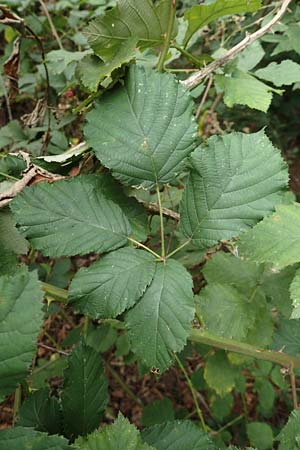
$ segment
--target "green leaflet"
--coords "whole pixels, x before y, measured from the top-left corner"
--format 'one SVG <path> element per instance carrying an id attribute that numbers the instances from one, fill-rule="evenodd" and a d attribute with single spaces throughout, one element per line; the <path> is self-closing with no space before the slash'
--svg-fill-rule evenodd
<path id="1" fill-rule="evenodd" d="M 36 351 L 36 340 L 39 333 L 43 318 L 42 305 L 43 294 L 40 287 L 36 272 L 28 273 L 26 269 L 22 268 L 17 271 L 13 276 L 0 276 L 0 333 L 1 337 L 0 344 L 0 402 L 6 394 L 10 393 L 15 389 L 16 385 L 24 380 L 26 376 L 33 357 Z"/>
<path id="2" fill-rule="evenodd" d="M 236 14 L 250 12 L 254 12 L 260 8 L 261 4 L 261 0 L 216 0 L 210 4 L 204 5 L 195 5 L 185 13 L 184 17 L 188 22 L 188 28 L 184 40 L 184 44 L 187 45 L 187 44 L 195 32 L 211 22 L 218 19 L 223 16 Z"/>
<path id="3" fill-rule="evenodd" d="M 41 250 L 45 255 L 52 257 L 57 256 L 83 254 L 93 251 L 100 252 L 110 251 L 125 245 L 131 230 L 128 220 L 117 205 L 105 197 L 95 183 L 95 178 L 83 175 L 69 180 L 58 181 L 52 184 L 46 183 L 41 183 L 25 189 L 22 193 L 17 196 L 12 203 L 11 208 L 16 220 L 20 226 L 20 231 L 28 237 L 34 247 Z"/>
<path id="4" fill-rule="evenodd" d="M 256 224 L 259 220 L 272 211 L 276 203 L 280 201 L 281 190 L 287 185 L 288 179 L 287 168 L 278 150 L 274 148 L 264 132 L 260 132 L 251 134 L 234 133 L 220 137 L 215 136 L 208 139 L 207 146 L 199 146 L 191 156 L 191 172 L 185 188 L 181 204 L 181 229 L 184 235 L 191 240 L 199 248 L 210 248 L 221 240 L 227 240 L 239 235 L 243 231 Z"/>
<path id="5" fill-rule="evenodd" d="M 178 352 L 183 349 L 192 326 L 192 321 L 194 317 L 194 306 L 192 290 L 192 279 L 190 275 L 181 264 L 173 260 L 169 260 L 165 263 L 157 263 L 156 271 L 151 284 L 141 299 L 132 310 L 127 313 L 125 320 L 128 331 L 128 336 L 131 342 L 132 350 L 145 365 L 150 368 L 154 367 L 163 371 L 171 365 L 172 359 L 172 352 Z"/>
<path id="6" fill-rule="evenodd" d="M 300 261 L 300 205 L 296 203 L 285 205 L 277 205 L 275 213 L 271 216 L 266 218 L 251 230 L 242 235 L 239 247 L 241 254 L 254 261 L 260 262 L 267 262 L 273 264 L 278 270 Z"/>
<path id="7" fill-rule="evenodd" d="M 133 197 L 128 197 L 125 193 L 124 187 L 118 182 L 108 173 L 104 173 L 103 175 L 96 177 L 97 185 L 105 197 L 120 206 L 121 209 L 128 219 L 132 230 L 132 237 L 137 240 L 142 241 L 146 241 L 149 230 L 147 210 Z"/>
<path id="8" fill-rule="evenodd" d="M 77 447 L 68 445 L 68 441 L 64 438 L 60 436 L 49 436 L 48 434 L 36 431 L 30 428 L 16 427 L 10 429 L 0 430 L 0 448 L 4 450 L 64 450 L 77 449 Z"/>
<path id="9" fill-rule="evenodd" d="M 172 401 L 166 397 L 160 400 L 155 400 L 143 407 L 141 422 L 144 427 L 147 427 L 166 422 L 174 419 L 175 413 Z"/>
<path id="10" fill-rule="evenodd" d="M 201 428 L 194 423 L 188 420 L 184 421 L 177 420 L 175 421 L 171 421 L 164 424 L 157 425 L 150 427 L 143 431 L 142 436 L 147 443 L 154 446 L 158 450 L 216 450 L 208 434 L 202 431 Z"/>
<path id="11" fill-rule="evenodd" d="M 285 60 L 278 64 L 278 63 L 274 62 L 270 63 L 267 67 L 260 69 L 255 72 L 255 75 L 260 78 L 272 82 L 276 86 L 290 85 L 300 81 L 300 65 L 291 60 Z"/>
<path id="12" fill-rule="evenodd" d="M 253 305 L 248 303 L 248 298 L 233 287 L 216 283 L 202 289 L 198 298 L 197 303 L 200 313 L 205 325 L 211 333 L 224 337 L 234 339 L 241 340 L 245 338 L 248 332 L 255 322 L 255 309 Z"/>
<path id="13" fill-rule="evenodd" d="M 298 269 L 292 282 L 290 286 L 290 293 L 293 303 L 293 310 L 291 316 L 292 319 L 299 319 L 300 317 L 300 270 Z"/>
<path id="14" fill-rule="evenodd" d="M 163 74 L 137 66 L 131 66 L 124 85 L 101 97 L 101 101 L 95 103 L 95 108 L 87 114 L 87 124 L 85 128 L 85 135 L 88 142 L 101 162 L 113 171 L 114 176 L 124 183 L 131 185 L 140 185 L 144 187 L 150 187 L 158 182 L 166 183 L 172 180 L 183 169 L 186 158 L 194 148 L 194 139 L 196 131 L 196 126 L 192 115 L 193 103 L 188 93 L 180 83 L 170 74 Z"/>
<path id="15" fill-rule="evenodd" d="M 19 417 L 18 422 L 18 426 L 29 427 L 35 428 L 38 431 L 46 432 L 50 434 L 61 434 L 62 430 L 61 413 L 59 401 L 56 397 L 50 397 L 50 393 L 48 388 L 44 388 L 33 392 L 21 405 L 18 415 Z"/>
<path id="16" fill-rule="evenodd" d="M 105 256 L 88 268 L 81 269 L 75 276 L 72 281 L 70 288 L 70 298 L 69 303 L 78 311 L 95 319 L 100 318 L 114 318 L 135 304 L 144 292 L 147 286 L 151 283 L 156 267 L 155 258 L 148 253 L 142 250 L 137 250 L 130 248 L 123 248 Z"/>
<path id="17" fill-rule="evenodd" d="M 233 396 L 231 393 L 227 394 L 223 397 L 213 394 L 210 401 L 210 405 L 212 416 L 220 422 L 222 423 L 227 416 L 231 413 L 234 401 Z"/>
<path id="18" fill-rule="evenodd" d="M 27 253 L 28 247 L 28 243 L 24 237 L 20 235 L 18 231 L 15 226 L 16 225 L 11 213 L 7 210 L 0 210 L 0 244 L 5 250 L 10 251 L 16 254 L 23 254 Z"/>
<path id="19" fill-rule="evenodd" d="M 104 78 L 110 76 L 114 70 L 122 66 L 122 64 L 129 62 L 134 56 L 136 52 L 136 39 L 132 38 L 120 43 L 120 45 L 113 48 L 110 52 L 114 51 L 110 58 L 105 62 L 95 55 L 88 55 L 78 64 L 78 71 L 80 79 L 83 85 L 91 91 L 96 92 L 99 84 Z"/>
<path id="20" fill-rule="evenodd" d="M 103 364 L 98 352 L 81 342 L 72 352 L 68 359 L 68 367 L 64 372 L 64 387 L 62 395 L 62 404 L 64 428 L 66 435 L 73 438 L 79 435 L 85 435 L 91 432 L 99 426 L 103 412 L 105 409 L 108 399 L 107 384 Z"/>
<path id="21" fill-rule="evenodd" d="M 254 41 L 251 45 L 247 46 L 238 56 L 237 61 L 237 68 L 241 71 L 245 73 L 254 68 L 263 58 L 265 54 L 265 52 L 260 42 L 261 41 Z"/>
<path id="22" fill-rule="evenodd" d="M 272 448 L 273 444 L 273 434 L 272 429 L 269 424 L 258 422 L 252 422 L 247 425 L 247 434 L 250 441 L 251 445 L 255 446 L 261 450 L 267 450 Z"/>
<path id="23" fill-rule="evenodd" d="M 163 42 L 164 36 L 167 30 L 170 5 L 168 0 L 164 0 L 154 5 L 152 0 L 119 0 L 117 6 L 108 11 L 103 15 L 98 17 L 90 23 L 84 32 L 94 52 L 106 62 L 112 59 L 119 50 L 119 46 L 130 44 L 135 41 L 136 47 L 140 47 L 145 48 L 159 45 Z M 173 37 L 176 37 L 176 25 L 174 28 Z"/>
<path id="24" fill-rule="evenodd" d="M 299 426 L 300 416 L 300 408 L 293 410 L 287 423 L 276 438 L 280 442 L 279 446 L 279 450 L 296 450 L 300 449 L 300 430 Z"/>
<path id="25" fill-rule="evenodd" d="M 283 348 L 286 353 L 292 355 L 296 356 L 300 356 L 300 320 L 296 319 L 282 319 L 279 323 L 275 331 L 274 336 L 274 340 L 272 346 L 273 349 L 279 351 Z"/>
<path id="26" fill-rule="evenodd" d="M 271 343 L 273 332 L 273 325 L 270 308 L 266 300 L 266 296 L 262 286 L 262 281 L 264 277 L 264 266 L 243 260 L 230 254 L 218 252 L 204 266 L 203 273 L 208 285 L 201 290 L 199 296 L 196 296 L 196 304 L 200 315 L 206 327 L 210 333 L 220 336 L 239 340 L 262 347 Z"/>
<path id="27" fill-rule="evenodd" d="M 224 351 L 219 351 L 208 358 L 205 368 L 204 373 L 204 377 L 208 385 L 217 392 L 218 395 L 222 397 L 231 392 L 235 385 L 236 378 L 239 374 L 234 366 L 231 365 Z"/>
<path id="28" fill-rule="evenodd" d="M 120 412 L 118 417 L 112 425 L 106 426 L 100 431 L 96 431 L 88 436 L 87 438 L 80 438 L 76 441 L 76 445 L 82 450 L 151 450 L 155 450 L 154 448 L 142 442 L 139 432 Z"/>
<path id="29" fill-rule="evenodd" d="M 273 306 L 286 318 L 290 318 L 292 311 L 292 302 L 290 296 L 290 286 L 294 278 L 296 271 L 296 266 L 291 266 L 284 269 L 279 272 L 273 270 L 269 270 L 265 272 L 262 282 L 262 287 L 266 295 L 270 300 Z"/>
<path id="30" fill-rule="evenodd" d="M 223 252 L 219 252 L 214 254 L 212 258 L 207 261 L 202 271 L 205 278 L 208 283 L 219 283 L 235 287 L 242 291 L 245 295 L 249 294 L 249 290 L 254 289 L 260 281 L 264 270 L 263 266 L 249 261 L 245 261 L 228 253 Z"/>
<path id="31" fill-rule="evenodd" d="M 92 53 L 91 49 L 83 51 L 69 51 L 61 49 L 57 50 L 53 50 L 46 54 L 46 61 L 48 65 L 49 70 L 54 74 L 60 74 L 67 70 L 67 69 L 71 70 L 70 75 L 74 75 L 75 68 L 77 63 L 79 62 L 88 55 Z M 69 79 L 72 77 L 66 77 Z"/>
<path id="32" fill-rule="evenodd" d="M 224 92 L 224 102 L 230 108 L 237 104 L 240 105 L 244 105 L 265 112 L 267 112 L 272 100 L 273 92 L 280 94 L 284 91 L 277 90 L 258 80 L 253 76 L 240 70 L 235 70 L 231 76 L 225 75 L 216 75 L 215 78 L 216 85 L 218 89 Z"/>

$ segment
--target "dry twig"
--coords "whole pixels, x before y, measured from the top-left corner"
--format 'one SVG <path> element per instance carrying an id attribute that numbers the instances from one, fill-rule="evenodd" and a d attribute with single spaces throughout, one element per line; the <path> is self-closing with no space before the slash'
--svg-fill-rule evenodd
<path id="1" fill-rule="evenodd" d="M 65 177 L 60 175 L 54 174 L 36 165 L 31 162 L 27 153 L 21 151 L 17 153 L 17 154 L 22 156 L 27 165 L 27 167 L 23 173 L 23 177 L 19 180 L 14 183 L 7 191 L 0 193 L 0 208 L 7 206 L 17 194 L 21 192 L 34 178 L 38 175 L 51 181 L 56 181 L 60 179 L 64 179 Z"/>
<path id="2" fill-rule="evenodd" d="M 255 32 L 251 34 L 247 34 L 245 38 L 239 43 L 226 52 L 226 54 L 221 58 L 211 63 L 182 82 L 188 89 L 191 89 L 198 85 L 201 81 L 215 71 L 220 67 L 224 65 L 229 61 L 233 59 L 248 46 L 260 38 L 268 32 L 275 24 L 279 22 L 287 10 L 288 7 L 292 0 L 283 0 L 282 4 L 280 8 L 274 17 L 264 26 Z"/>

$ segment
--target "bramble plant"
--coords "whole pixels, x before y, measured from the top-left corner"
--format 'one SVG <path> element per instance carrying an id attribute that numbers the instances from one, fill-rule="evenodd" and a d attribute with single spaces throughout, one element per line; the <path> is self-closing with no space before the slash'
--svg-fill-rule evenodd
<path id="1" fill-rule="evenodd" d="M 165 450 L 271 449 L 292 450 L 300 448 L 300 417 L 296 385 L 300 367 L 300 205 L 288 189 L 289 177 L 288 164 L 277 146 L 283 144 L 275 126 L 269 131 L 264 115 L 290 86 L 296 93 L 300 82 L 300 8 L 296 1 L 226 0 L 205 1 L 147 0 L 92 1 L 62 0 L 55 2 L 27 1 L 21 2 L 8 1 L 0 5 L 0 31 L 4 38 L 0 87 L 6 117 L 0 134 L 0 402 L 13 405 L 13 426 L 0 431 L 0 449 Z M 193 405 L 189 410 L 175 410 L 176 399 L 165 397 L 146 404 L 128 385 L 110 363 L 113 357 L 127 367 L 136 365 L 140 378 L 150 373 L 157 382 L 173 366 L 188 386 Z M 141 431 L 110 404 L 110 376 L 139 407 Z M 258 120 L 250 123 L 242 113 L 235 128 L 231 120 L 237 108 L 256 110 Z M 247 405 L 247 382 L 250 378 L 255 406 Z M 223 130 L 215 113 L 219 105 L 224 113 Z M 274 419 L 281 404 L 286 405 L 279 421 Z M 49 331 L 50 320 L 56 320 L 56 335 Z M 189 364 L 188 358 L 196 354 L 198 365 Z M 208 115 L 211 128 L 204 127 Z"/>

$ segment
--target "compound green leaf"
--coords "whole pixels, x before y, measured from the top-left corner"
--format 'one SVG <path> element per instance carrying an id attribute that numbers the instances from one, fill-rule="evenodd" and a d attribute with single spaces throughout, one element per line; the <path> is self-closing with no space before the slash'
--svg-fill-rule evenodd
<path id="1" fill-rule="evenodd" d="M 293 310 L 291 316 L 292 319 L 299 319 L 300 317 L 300 270 L 298 270 L 295 275 L 290 287 L 290 292 L 293 304 Z"/>
<path id="2" fill-rule="evenodd" d="M 36 340 L 39 333 L 43 318 L 42 305 L 43 294 L 40 287 L 36 272 L 28 273 L 24 267 L 11 276 L 7 275 L 0 277 L 0 333 L 1 337 L 0 344 L 0 401 L 7 394 L 14 390 L 17 384 L 23 381 L 26 376 L 36 350 Z"/>
<path id="3" fill-rule="evenodd" d="M 142 436 L 147 443 L 154 446 L 158 450 L 214 450 L 215 448 L 208 434 L 202 431 L 200 427 L 188 420 L 184 421 L 177 420 L 175 421 L 171 421 L 164 424 L 157 425 L 150 427 L 143 431 Z"/>
<path id="4" fill-rule="evenodd" d="M 272 429 L 267 423 L 257 422 L 252 422 L 247 425 L 247 434 L 251 445 L 256 446 L 261 450 L 267 450 L 273 448 L 273 438 L 274 440 Z"/>
<path id="5" fill-rule="evenodd" d="M 287 205 L 277 205 L 275 213 L 271 216 L 266 218 L 251 230 L 242 235 L 239 246 L 239 250 L 243 255 L 251 260 L 261 263 L 264 262 L 272 263 L 278 270 L 300 261 L 300 205 L 296 203 Z"/>
<path id="6" fill-rule="evenodd" d="M 178 352 L 183 349 L 192 326 L 192 321 L 194 317 L 194 304 L 192 290 L 192 278 L 183 266 L 174 260 L 169 260 L 164 264 L 158 262 L 155 273 L 151 284 L 141 299 L 127 315 L 125 320 L 128 331 L 128 336 L 131 342 L 132 350 L 147 367 L 160 369 L 162 371 L 168 368 L 173 360 L 171 352 Z"/>
<path id="7" fill-rule="evenodd" d="M 65 450 L 76 449 L 76 447 L 70 446 L 68 445 L 68 441 L 64 438 L 60 436 L 49 436 L 48 434 L 36 431 L 30 428 L 16 427 L 11 428 L 0 431 L 0 448 L 4 450 Z"/>
<path id="8" fill-rule="evenodd" d="M 279 446 L 279 450 L 300 450 L 300 429 L 299 425 L 300 419 L 300 408 L 293 410 L 287 423 L 276 438 L 280 442 Z"/>
<path id="9" fill-rule="evenodd" d="M 237 104 L 242 105 L 265 112 L 267 111 L 271 103 L 274 91 L 275 92 L 281 95 L 282 91 L 276 90 L 262 82 L 258 80 L 250 74 L 243 72 L 239 70 L 235 70 L 231 76 L 227 75 L 216 75 L 215 80 L 218 89 L 224 92 L 224 102 L 230 108 Z"/>
<path id="10" fill-rule="evenodd" d="M 192 115 L 193 103 L 188 93 L 180 83 L 170 74 L 163 74 L 137 66 L 131 66 L 124 85 L 105 95 L 95 105 L 94 110 L 87 114 L 87 124 L 85 128 L 85 135 L 88 142 L 101 162 L 113 171 L 114 176 L 126 184 L 149 187 L 158 182 L 166 183 L 172 180 L 183 168 L 186 158 L 194 148 L 194 141 L 196 126 Z"/>
<path id="11" fill-rule="evenodd" d="M 68 360 L 68 367 L 64 372 L 64 387 L 62 395 L 62 402 L 64 429 L 67 436 L 73 438 L 79 435 L 85 435 L 96 429 L 99 425 L 108 400 L 107 382 L 102 361 L 98 352 L 81 342 L 72 352 Z"/>
<path id="12" fill-rule="evenodd" d="M 214 2 L 204 5 L 195 5 L 185 13 L 184 17 L 188 22 L 188 28 L 184 40 L 185 46 L 196 31 L 213 21 L 218 19 L 223 16 L 256 11 L 261 7 L 261 0 L 215 0 Z"/>
<path id="13" fill-rule="evenodd" d="M 197 302 L 202 319 L 209 332 L 224 337 L 240 340 L 246 337 L 248 330 L 254 325 L 255 319 L 255 307 L 250 303 L 248 298 L 232 286 L 224 285 L 218 283 L 214 283 L 206 286 L 200 293 Z"/>
<path id="14" fill-rule="evenodd" d="M 41 389 L 34 392 L 22 403 L 18 415 L 19 417 L 18 422 L 18 426 L 29 427 L 35 428 L 38 431 L 46 432 L 50 434 L 61 434 L 62 431 L 61 412 L 59 401 L 56 397 L 50 397 L 50 393 L 48 388 Z"/>
<path id="15" fill-rule="evenodd" d="M 260 69 L 255 72 L 255 75 L 260 78 L 272 82 L 276 86 L 290 85 L 300 81 L 300 65 L 291 60 L 285 60 L 280 63 L 272 62 L 267 67 Z"/>
<path id="16" fill-rule="evenodd" d="M 231 365 L 225 353 L 226 352 L 219 351 L 208 358 L 205 368 L 204 373 L 204 377 L 208 385 L 213 389 L 222 397 L 231 392 L 235 384 L 238 373 L 235 367 Z"/>
<path id="17" fill-rule="evenodd" d="M 159 3 L 153 4 L 152 0 L 119 0 L 117 6 L 109 10 L 103 15 L 98 17 L 89 24 L 85 31 L 89 43 L 97 55 L 106 61 L 113 58 L 121 45 L 125 46 L 135 40 L 136 47 L 145 48 L 162 44 L 168 25 L 168 15 L 170 11 L 170 4 L 168 0 L 163 0 Z M 177 33 L 175 25 L 173 36 Z"/>
<path id="18" fill-rule="evenodd" d="M 119 413 L 118 417 L 112 425 L 106 426 L 100 431 L 96 431 L 88 436 L 87 438 L 80 438 L 75 442 L 81 450 L 152 450 L 156 450 L 147 444 L 142 442 L 139 432 L 134 425 L 130 424 L 130 422 Z"/>
<path id="19" fill-rule="evenodd" d="M 97 186 L 94 177 L 80 176 L 67 180 L 62 180 L 51 184 L 47 183 L 40 183 L 27 188 L 13 200 L 11 208 L 22 233 L 29 239 L 34 247 L 40 250 L 46 255 L 52 257 L 57 256 L 83 254 L 93 251 L 102 252 L 113 250 L 125 245 L 131 230 L 128 220 L 119 207 L 114 203 L 106 198 Z"/>
<path id="20" fill-rule="evenodd" d="M 207 146 L 199 146 L 191 156 L 191 163 L 192 169 L 186 185 L 181 204 L 181 229 L 184 235 L 188 238 L 199 248 L 208 248 L 218 243 L 218 241 L 231 239 L 255 224 L 274 209 L 275 204 L 279 202 L 281 190 L 285 187 L 288 181 L 288 175 L 287 168 L 278 150 L 274 148 L 265 133 L 261 131 L 253 134 L 233 133 L 222 137 L 214 136 L 208 139 Z"/>
<path id="21" fill-rule="evenodd" d="M 69 302 L 76 310 L 95 319 L 100 318 L 114 318 L 135 304 L 142 295 L 147 287 L 151 282 L 155 272 L 156 266 L 154 257 L 142 250 L 137 250 L 130 248 L 123 248 L 105 256 L 88 268 L 82 268 L 74 277 L 71 284 Z"/>

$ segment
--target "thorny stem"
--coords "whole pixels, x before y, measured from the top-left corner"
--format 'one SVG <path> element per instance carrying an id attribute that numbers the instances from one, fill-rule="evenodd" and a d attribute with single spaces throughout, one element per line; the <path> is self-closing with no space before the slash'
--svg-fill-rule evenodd
<path id="1" fill-rule="evenodd" d="M 177 363 L 184 375 L 192 395 L 196 410 L 201 424 L 204 431 L 208 431 L 209 429 L 204 420 L 204 418 L 200 407 L 197 399 L 195 389 L 191 380 L 184 366 L 181 362 L 177 355 L 174 352 L 175 359 Z"/>
<path id="2" fill-rule="evenodd" d="M 296 357 L 286 354 L 286 353 L 260 349 L 252 345 L 213 335 L 207 332 L 200 329 L 196 329 L 194 328 L 191 333 L 189 338 L 191 341 L 200 343 L 225 350 L 234 352 L 242 354 L 253 358 L 267 361 L 287 367 L 293 366 L 295 368 L 300 368 L 300 358 Z"/>
<path id="3" fill-rule="evenodd" d="M 173 30 L 175 21 L 176 13 L 176 0 L 170 0 L 170 10 L 169 21 L 167 30 L 162 50 L 160 54 L 159 61 L 158 60 L 157 70 L 161 72 L 164 70 L 164 65 L 169 49 Z"/>
<path id="4" fill-rule="evenodd" d="M 212 335 L 200 329 L 194 328 L 191 332 L 189 339 L 191 341 L 201 343 L 206 345 L 241 354 L 257 359 L 268 361 L 286 367 L 300 368 L 300 358 L 289 355 L 283 352 L 266 350 L 261 349 L 249 344 L 240 342 L 230 339 L 223 338 L 218 336 Z M 63 303 L 67 303 L 68 295 L 68 291 L 46 283 L 42 283 L 42 288 L 44 291 Z M 162 258 L 158 255 L 154 254 L 160 259 Z"/>
<path id="5" fill-rule="evenodd" d="M 159 208 L 160 222 L 161 243 L 161 256 L 164 260 L 165 256 L 165 242 L 164 229 L 163 212 L 161 199 L 158 182 L 156 185 L 156 189 L 158 201 Z"/>

